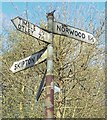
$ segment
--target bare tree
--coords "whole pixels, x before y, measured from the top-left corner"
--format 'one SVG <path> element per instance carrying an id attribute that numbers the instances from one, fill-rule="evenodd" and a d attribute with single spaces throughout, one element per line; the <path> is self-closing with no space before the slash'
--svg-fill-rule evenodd
<path id="1" fill-rule="evenodd" d="M 104 117 L 105 113 L 105 97 L 104 92 L 105 84 L 104 80 L 105 76 L 104 71 L 104 44 L 102 41 L 104 37 L 104 19 L 100 16 L 99 18 L 99 13 L 94 6 L 89 6 L 89 8 L 80 6 L 75 13 L 75 17 L 72 21 L 69 16 L 70 11 L 67 11 L 67 7 L 65 3 L 62 8 L 57 9 L 63 9 L 63 13 L 62 16 L 56 13 L 56 20 L 60 20 L 63 16 L 64 20 L 63 22 L 67 22 L 71 21 L 74 26 L 79 27 L 84 30 L 87 30 L 94 34 L 97 40 L 97 41 L 94 45 L 90 45 L 74 39 L 65 37 L 64 36 L 54 35 L 54 39 L 53 43 L 54 49 L 54 80 L 60 88 L 61 92 L 55 94 L 55 117 L 58 118 L 97 118 Z M 14 117 L 21 118 L 44 118 L 44 112 L 45 88 L 42 93 L 38 102 L 36 100 L 36 94 L 41 80 L 45 72 L 46 66 L 46 62 L 40 64 L 20 72 L 14 74 L 9 70 L 13 63 L 14 62 L 24 58 L 41 49 L 47 45 L 47 44 L 37 40 L 33 38 L 28 35 L 23 34 L 12 28 L 8 30 L 8 35 L 6 39 L 8 41 L 6 45 L 3 50 L 2 59 L 1 73 L 2 77 L 2 94 L 3 101 L 2 105 L 3 117 L 6 118 L 16 118 Z M 46 23 L 42 20 L 40 23 L 41 27 L 45 29 L 47 28 Z M 86 18 L 82 15 L 84 10 L 90 19 Z M 96 27 L 94 20 L 97 20 L 98 25 Z M 0 38 L 6 40 L 3 34 Z M 101 13 L 102 17 L 105 14 Z M 69 8 L 70 10 L 70 5 Z"/>

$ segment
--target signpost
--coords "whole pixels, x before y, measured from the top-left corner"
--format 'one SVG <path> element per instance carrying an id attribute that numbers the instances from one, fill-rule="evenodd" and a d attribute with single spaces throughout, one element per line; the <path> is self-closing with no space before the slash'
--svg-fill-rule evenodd
<path id="1" fill-rule="evenodd" d="M 15 62 L 14 63 L 10 69 L 13 73 L 17 72 L 22 70 L 33 66 L 44 61 L 46 58 L 47 60 L 47 68 L 43 78 L 40 84 L 39 89 L 37 93 L 36 100 L 38 101 L 39 98 L 44 88 L 44 84 L 45 86 L 46 84 L 46 95 L 45 112 L 46 118 L 54 118 L 54 94 L 56 92 L 60 92 L 60 88 L 56 86 L 54 86 L 53 73 L 53 33 L 60 35 L 61 35 L 75 39 L 81 41 L 91 44 L 94 44 L 96 41 L 95 37 L 91 34 L 82 30 L 76 28 L 65 24 L 54 21 L 54 14 L 55 10 L 52 12 L 47 14 L 48 24 L 48 30 L 41 29 L 41 28 L 35 25 L 20 17 L 15 17 L 17 18 L 12 19 L 12 21 L 17 30 L 18 30 L 35 38 L 47 43 L 49 43 L 46 51 L 46 48 L 41 50 L 40 51 L 35 53 L 30 56 L 19 61 Z M 46 76 L 46 81 L 45 78 L 45 74 Z M 45 81 L 45 84 L 44 83 Z M 54 91 L 55 89 L 55 92 Z"/>
<path id="2" fill-rule="evenodd" d="M 39 27 L 35 25 L 20 17 L 17 17 L 11 20 L 16 28 L 18 30 L 24 33 L 36 38 L 42 41 L 49 43 L 50 35 L 49 33 Z"/>
<path id="3" fill-rule="evenodd" d="M 33 54 L 32 55 L 21 60 L 13 63 L 12 67 L 9 69 L 14 73 L 15 73 L 22 70 L 33 66 L 40 63 L 40 62 L 44 61 L 47 57 L 47 52 L 46 48 L 44 49 L 43 49 Z"/>
<path id="4" fill-rule="evenodd" d="M 46 82 L 46 99 L 45 108 L 45 112 L 46 118 L 54 118 L 54 83 L 53 68 L 53 23 L 54 17 L 53 13 L 48 13 L 47 15 L 48 25 L 48 29 L 51 33 L 50 34 L 50 38 L 49 42 L 52 43 L 48 45 L 47 48 L 47 67 Z"/>
<path id="5" fill-rule="evenodd" d="M 95 37 L 91 34 L 82 30 L 76 28 L 68 25 L 62 24 L 64 23 L 54 22 L 54 27 L 53 32 L 57 34 L 66 36 L 72 38 L 73 38 L 80 41 L 86 42 L 92 44 L 94 44 L 96 41 Z"/>

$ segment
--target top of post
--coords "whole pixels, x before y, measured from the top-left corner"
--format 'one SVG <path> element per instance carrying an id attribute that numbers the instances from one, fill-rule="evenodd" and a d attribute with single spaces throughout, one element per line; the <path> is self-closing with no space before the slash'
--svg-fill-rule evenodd
<path id="1" fill-rule="evenodd" d="M 54 12 L 57 10 L 55 10 L 49 13 L 47 13 L 47 19 L 54 19 Z"/>

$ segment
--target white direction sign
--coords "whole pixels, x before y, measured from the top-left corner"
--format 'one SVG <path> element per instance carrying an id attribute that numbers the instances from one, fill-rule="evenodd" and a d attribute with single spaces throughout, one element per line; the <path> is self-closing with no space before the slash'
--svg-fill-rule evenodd
<path id="1" fill-rule="evenodd" d="M 59 87 L 54 85 L 54 93 L 58 93 L 57 92 L 59 93 L 61 91 Z"/>
<path id="2" fill-rule="evenodd" d="M 11 20 L 16 28 L 18 30 L 24 33 L 36 38 L 42 41 L 47 42 L 49 43 L 50 35 L 49 33 L 39 27 L 35 25 L 20 17 L 17 17 Z"/>
<path id="3" fill-rule="evenodd" d="M 62 23 L 56 22 L 55 20 L 54 24 L 54 28 L 53 32 L 57 34 L 66 36 L 72 38 L 85 42 L 92 44 L 94 44 L 96 41 L 95 37 L 91 34 L 82 30 L 78 29 L 68 25 L 66 25 Z"/>
<path id="4" fill-rule="evenodd" d="M 33 66 L 42 62 L 46 59 L 47 59 L 47 52 L 46 48 L 44 49 L 43 49 L 39 51 L 34 54 L 32 54 L 32 55 L 21 60 L 13 63 L 12 67 L 9 69 L 14 73 L 22 70 Z"/>

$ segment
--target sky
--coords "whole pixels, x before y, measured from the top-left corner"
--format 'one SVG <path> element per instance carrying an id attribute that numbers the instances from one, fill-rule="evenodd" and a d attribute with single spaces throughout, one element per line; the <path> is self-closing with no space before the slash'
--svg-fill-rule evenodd
<path id="1" fill-rule="evenodd" d="M 22 0 L 17 0 L 19 2 L 15 2 L 16 0 L 3 0 L 2 3 L 0 1 L 0 15 L 3 17 L 0 17 L 0 34 L 2 34 L 2 32 L 5 36 L 5 40 L 3 40 L 3 45 L 5 49 L 7 45 L 7 43 L 8 29 L 12 27 L 12 28 L 16 29 L 11 21 L 11 19 L 12 19 L 18 16 L 22 17 L 22 18 L 26 19 L 30 22 L 34 24 L 39 26 L 40 24 L 41 19 L 43 21 L 41 22 L 47 23 L 46 13 L 56 10 L 55 13 L 55 20 L 59 22 L 65 23 L 65 24 L 73 26 L 80 29 L 86 28 L 84 30 L 91 33 L 91 31 L 89 28 L 89 22 L 92 18 L 92 20 L 96 29 L 100 24 L 100 20 L 104 20 L 105 10 L 105 2 L 102 0 L 99 2 L 98 1 L 98 0 L 94 2 L 75 2 L 75 0 L 72 0 L 73 2 L 57 2 L 60 0 L 58 0 L 55 2 L 57 0 L 53 0 L 54 2 L 46 2 L 39 2 L 41 1 L 40 0 L 36 0 L 36 1 L 37 2 L 33 2 L 34 0 L 25 0 L 30 2 L 22 2 Z M 103 42 L 103 43 L 105 42 L 105 38 L 104 35 L 101 39 Z M 65 16 L 68 19 L 66 20 L 65 21 Z M 47 0 L 43 0 L 45 1 Z M 67 1 L 71 1 L 69 0 Z M 76 0 L 78 1 L 80 0 Z M 1 51 L 0 53 L 1 55 Z M 90 0 L 91 1 L 93 0 Z"/>
<path id="2" fill-rule="evenodd" d="M 69 11 L 69 17 L 73 18 L 74 16 L 75 18 L 75 11 L 81 6 L 87 8 L 89 6 L 94 6 L 95 8 L 96 9 L 100 11 L 104 10 L 105 6 L 105 3 L 103 2 L 81 2 L 83 3 L 79 2 L 65 2 L 67 3 L 61 2 L 2 2 L 2 13 L 3 17 L 5 17 L 9 21 L 17 16 L 24 17 L 26 20 L 26 12 L 25 12 L 27 8 L 27 12 L 28 20 L 30 20 L 32 22 L 39 24 L 39 22 L 42 18 L 46 23 L 46 13 L 53 11 L 51 10 L 56 10 L 55 14 L 56 16 L 55 15 L 56 19 L 58 14 L 61 16 L 63 10 L 63 6 L 66 5 L 66 10 Z M 86 9 L 83 9 L 83 13 L 85 10 Z M 62 17 L 61 20 L 63 19 Z"/>
<path id="3" fill-rule="evenodd" d="M 93 20 L 96 28 L 99 25 L 98 20 L 102 18 L 102 12 L 105 11 L 105 2 L 69 2 L 55 2 L 55 0 L 54 1 L 54 2 L 18 2 L 14 2 L 11 0 L 7 0 L 10 2 L 4 2 L 5 0 L 1 3 L 1 6 L 2 22 L 0 22 L 1 23 L 2 23 L 3 28 L 7 29 L 14 26 L 11 21 L 11 19 L 15 18 L 15 17 L 19 16 L 23 18 L 28 20 L 30 22 L 39 26 L 40 24 L 41 19 L 43 21 L 41 22 L 47 23 L 46 13 L 50 12 L 54 10 L 56 10 L 55 15 L 55 19 L 56 21 L 64 23 L 81 29 L 83 25 L 84 25 L 86 29 L 90 32 L 88 28 L 88 23 L 90 19 L 94 19 Z M 66 22 L 64 17 L 67 17 L 67 21 Z M 86 19 L 84 20 L 83 21 L 83 16 Z M 78 23 L 81 21 L 81 24 Z M 4 32 L 3 29 L 2 32 Z M 21 0 L 17 0 L 19 1 Z M 27 14 L 26 12 L 27 10 Z"/>

